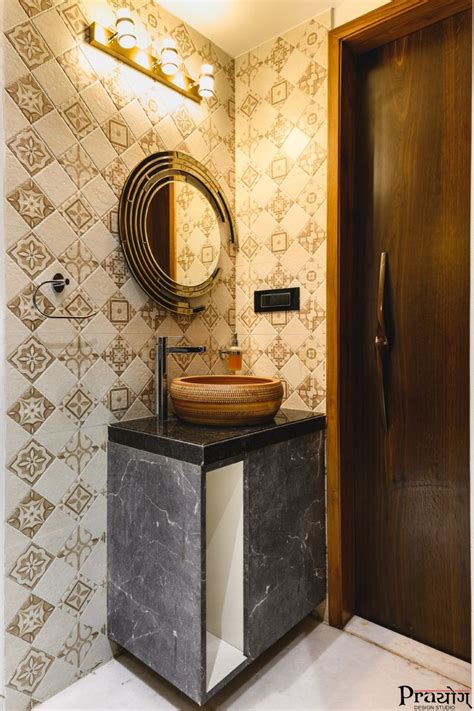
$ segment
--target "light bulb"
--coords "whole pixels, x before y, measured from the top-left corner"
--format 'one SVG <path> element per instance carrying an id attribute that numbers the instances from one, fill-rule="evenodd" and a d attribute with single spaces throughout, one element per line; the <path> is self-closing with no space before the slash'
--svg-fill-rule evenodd
<path id="1" fill-rule="evenodd" d="M 178 71 L 180 62 L 179 57 L 174 40 L 170 38 L 166 38 L 163 42 L 160 57 L 161 70 L 167 75 L 175 75 Z"/>
<path id="2" fill-rule="evenodd" d="M 137 40 L 135 29 L 135 24 L 128 10 L 124 8 L 117 10 L 116 23 L 116 38 L 119 45 L 125 49 L 130 49 L 136 46 Z"/>
<path id="3" fill-rule="evenodd" d="M 203 64 L 201 67 L 201 73 L 199 79 L 198 91 L 199 95 L 203 98 L 211 98 L 215 96 L 214 87 L 214 74 L 213 76 L 214 69 L 212 65 L 208 64 Z"/>

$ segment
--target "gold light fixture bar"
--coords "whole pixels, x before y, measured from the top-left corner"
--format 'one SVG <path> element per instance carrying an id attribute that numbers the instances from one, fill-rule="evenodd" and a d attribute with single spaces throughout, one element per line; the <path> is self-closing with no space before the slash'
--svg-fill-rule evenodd
<path id="1" fill-rule="evenodd" d="M 147 75 L 188 98 L 200 103 L 201 97 L 198 92 L 198 87 L 193 79 L 181 71 L 172 76 L 166 74 L 162 71 L 157 58 L 147 51 L 136 47 L 129 49 L 121 47 L 116 38 L 116 32 L 94 22 L 89 27 L 89 43 L 109 55 L 124 62 L 135 69 Z"/>

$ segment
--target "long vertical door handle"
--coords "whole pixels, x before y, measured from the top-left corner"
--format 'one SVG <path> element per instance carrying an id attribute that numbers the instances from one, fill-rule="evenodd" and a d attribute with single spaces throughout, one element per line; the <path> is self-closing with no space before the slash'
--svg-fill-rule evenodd
<path id="1" fill-rule="evenodd" d="M 380 412 L 382 424 L 385 432 L 388 428 L 386 401 L 384 379 L 384 353 L 389 345 L 386 331 L 384 313 L 384 305 L 385 287 L 387 264 L 387 252 L 382 252 L 380 256 L 379 277 L 377 299 L 377 323 L 375 339 L 376 374 L 378 391 Z"/>

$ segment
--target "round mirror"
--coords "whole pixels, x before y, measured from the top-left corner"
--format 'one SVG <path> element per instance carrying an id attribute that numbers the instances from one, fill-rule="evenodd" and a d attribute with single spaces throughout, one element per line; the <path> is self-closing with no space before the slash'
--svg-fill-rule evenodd
<path id="1" fill-rule="evenodd" d="M 124 186 L 119 203 L 119 234 L 125 257 L 132 273 L 145 292 L 161 305 L 177 313 L 190 314 L 203 310 L 204 306 L 194 307 L 187 300 L 203 296 L 213 287 L 220 272 L 219 263 L 222 240 L 236 241 L 236 230 L 232 214 L 225 195 L 206 167 L 186 154 L 175 152 L 160 152 L 147 157 L 131 172 Z"/>
<path id="2" fill-rule="evenodd" d="M 221 245 L 221 237 L 220 224 L 213 207 L 206 196 L 194 185 L 183 181 L 171 180 L 156 191 L 148 204 L 145 224 L 147 238 L 151 251 L 159 266 L 173 282 L 188 287 L 197 287 L 208 280 L 216 270 L 219 260 Z"/>

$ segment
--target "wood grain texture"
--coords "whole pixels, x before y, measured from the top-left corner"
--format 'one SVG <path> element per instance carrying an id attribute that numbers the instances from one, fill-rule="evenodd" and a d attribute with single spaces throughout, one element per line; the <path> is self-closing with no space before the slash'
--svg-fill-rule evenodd
<path id="1" fill-rule="evenodd" d="M 397 0 L 329 32 L 328 192 L 327 367 L 327 418 L 328 428 L 327 453 L 328 599 L 329 623 L 342 628 L 354 611 L 354 567 L 353 504 L 354 498 L 352 468 L 347 460 L 347 452 L 351 450 L 344 445 L 351 436 L 350 388 L 351 382 L 349 355 L 353 324 L 350 307 L 352 301 L 351 276 L 357 246 L 353 231 L 356 206 L 354 196 L 355 177 L 353 155 L 355 136 L 355 115 L 353 89 L 357 58 L 370 48 L 376 47 L 461 11 L 472 4 L 464 0 Z"/>
<path id="2" fill-rule="evenodd" d="M 342 628 L 353 613 L 354 599 L 353 498 L 351 469 L 343 468 L 341 455 L 346 449 L 344 442 L 351 436 L 350 417 L 343 405 L 352 382 L 350 361 L 339 357 L 350 341 L 353 324 L 347 316 L 349 303 L 337 297 L 343 287 L 350 293 L 352 253 L 355 245 L 352 216 L 354 209 L 353 171 L 355 139 L 352 123 L 355 107 L 355 75 L 354 58 L 351 51 L 330 34 L 329 51 L 329 119 L 328 184 L 327 332 L 327 503 L 328 515 L 328 614 L 330 624 Z"/>
<path id="3" fill-rule="evenodd" d="M 355 481 L 355 548 L 356 612 L 361 616 L 466 660 L 470 655 L 469 476 L 469 306 L 471 13 L 466 11 L 380 47 L 360 59 L 358 70 L 357 142 L 356 163 L 357 240 L 356 283 L 352 314 L 359 333 L 352 346 L 358 377 L 353 406 L 355 438 L 351 452 Z M 374 345 L 377 321 L 380 253 L 388 254 L 384 310 L 389 345 L 384 356 L 383 376 L 387 407 L 388 433 L 382 427 Z"/>
<path id="4" fill-rule="evenodd" d="M 362 54 L 405 35 L 428 26 L 472 7 L 472 0 L 391 0 L 393 1 L 331 31 L 334 37 L 343 40 L 348 48 L 355 54 Z"/>

